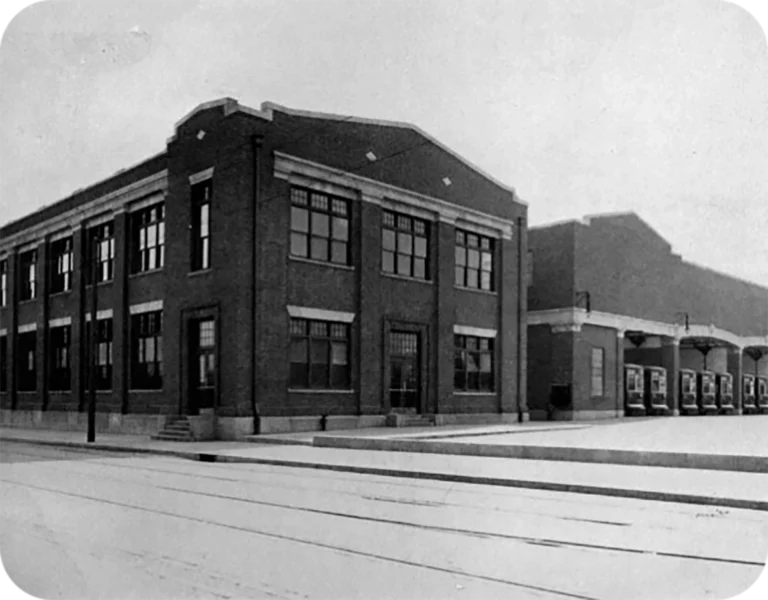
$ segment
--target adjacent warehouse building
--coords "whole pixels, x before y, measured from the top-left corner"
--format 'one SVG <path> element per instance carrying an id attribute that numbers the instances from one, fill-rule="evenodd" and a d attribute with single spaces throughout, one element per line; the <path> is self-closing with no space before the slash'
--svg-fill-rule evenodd
<path id="1" fill-rule="evenodd" d="M 493 422 L 527 420 L 524 259 L 526 255 L 526 205 L 509 189 L 412 125 L 292 110 L 265 102 L 259 111 L 225 98 L 199 106 L 178 122 L 164 152 L 0 229 L 0 406 L 3 424 L 83 429 L 91 372 L 96 376 L 98 422 L 100 430 L 155 433 L 173 416 L 189 417 L 197 437 L 233 438 L 256 432 L 376 425 L 427 416 L 435 422 Z"/>
<path id="2" fill-rule="evenodd" d="M 678 376 L 681 369 L 730 373 L 733 379 L 734 412 L 741 412 L 742 375 L 768 376 L 768 289 L 684 261 L 656 232 L 634 213 L 599 216 L 534 228 L 529 231 L 530 268 L 528 302 L 528 403 L 532 419 L 591 419 L 624 416 L 624 363 L 663 366 L 667 375 L 668 415 L 680 413 Z"/>

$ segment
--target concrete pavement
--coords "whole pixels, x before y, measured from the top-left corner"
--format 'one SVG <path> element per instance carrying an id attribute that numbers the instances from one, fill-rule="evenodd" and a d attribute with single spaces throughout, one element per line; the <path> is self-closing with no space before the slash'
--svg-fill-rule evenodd
<path id="1" fill-rule="evenodd" d="M 343 449 L 297 445 L 261 445 L 238 442 L 168 442 L 149 439 L 143 436 L 99 435 L 95 444 L 88 444 L 83 433 L 12 429 L 1 429 L 0 441 L 11 441 L 69 447 L 83 447 L 124 452 L 168 455 L 208 462 L 235 462 L 326 470 L 382 476 L 558 491 L 768 511 L 768 474 L 694 469 L 660 468 L 638 466 L 454 455 Z"/>

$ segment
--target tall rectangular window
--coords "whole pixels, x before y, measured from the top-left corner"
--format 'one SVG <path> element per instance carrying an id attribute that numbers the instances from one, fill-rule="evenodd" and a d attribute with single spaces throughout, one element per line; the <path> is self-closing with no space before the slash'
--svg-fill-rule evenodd
<path id="1" fill-rule="evenodd" d="M 131 338 L 132 342 L 131 353 L 131 389 L 161 389 L 163 384 L 163 356 L 162 333 L 162 311 L 157 311 L 131 315 Z"/>
<path id="2" fill-rule="evenodd" d="M 421 279 L 429 279 L 429 223 L 424 220 L 384 210 L 382 218 L 382 270 L 387 273 L 391 273 Z"/>
<path id="3" fill-rule="evenodd" d="M 114 222 L 109 222 L 93 227 L 88 231 L 87 238 L 88 247 L 85 254 L 88 258 L 88 284 L 93 283 L 94 279 L 98 283 L 113 280 L 114 272 L 115 244 L 114 243 Z"/>
<path id="4" fill-rule="evenodd" d="M 71 290 L 72 284 L 73 260 L 72 237 L 70 237 L 52 242 L 50 247 L 51 257 L 51 292 L 56 293 Z"/>
<path id="5" fill-rule="evenodd" d="M 131 213 L 131 242 L 132 272 L 137 273 L 162 268 L 164 264 L 164 239 L 165 235 L 164 214 L 164 203 L 154 205 Z"/>
<path id="6" fill-rule="evenodd" d="M 296 388 L 318 388 L 347 389 L 350 384 L 349 343 L 349 325 L 345 323 L 318 321 L 302 319 L 291 319 L 290 324 L 291 345 L 290 350 L 290 386 Z"/>
<path id="7" fill-rule="evenodd" d="M 3 259 L 5 260 L 0 261 L 0 307 L 5 307 L 8 303 L 8 263 L 7 259 Z"/>
<path id="8" fill-rule="evenodd" d="M 18 356 L 16 360 L 18 380 L 17 389 L 20 391 L 35 391 L 37 382 L 36 359 L 36 331 L 20 333 L 18 336 Z"/>
<path id="9" fill-rule="evenodd" d="M 96 336 L 95 344 L 96 344 L 95 366 L 96 372 L 96 389 L 103 390 L 110 390 L 112 386 L 113 362 L 113 327 L 111 318 L 96 320 L 97 325 L 95 330 Z M 91 343 L 91 322 L 86 322 L 86 336 L 88 351 L 86 352 L 88 368 L 93 368 L 93 362 L 91 352 L 92 348 Z"/>
<path id="10" fill-rule="evenodd" d="M 494 239 L 481 235 L 456 229 L 455 263 L 455 284 L 459 286 L 490 291 L 494 291 Z"/>
<path id="11" fill-rule="evenodd" d="M 212 198 L 212 178 L 207 180 L 191 185 L 192 213 L 192 271 L 210 269 L 211 238 L 210 223 L 210 217 Z"/>
<path id="12" fill-rule="evenodd" d="M 20 300 L 23 301 L 33 299 L 37 297 L 37 250 L 32 250 L 21 253 L 19 257 L 20 271 Z"/>
<path id="13" fill-rule="evenodd" d="M 56 391 L 63 391 L 70 390 L 71 382 L 71 356 L 70 352 L 71 334 L 71 328 L 68 324 L 64 326 L 54 327 L 49 330 L 49 342 L 50 362 L 49 385 L 50 389 Z"/>
<path id="14" fill-rule="evenodd" d="M 454 389 L 461 391 L 483 391 L 492 392 L 494 388 L 494 339 L 463 335 L 455 335 L 455 355 L 454 378 Z"/>
<path id="15" fill-rule="evenodd" d="M 0 336 L 0 392 L 7 392 L 7 372 L 8 362 L 7 358 L 8 354 L 7 345 L 8 336 Z"/>
<path id="16" fill-rule="evenodd" d="M 591 375 L 591 397 L 603 396 L 604 392 L 604 348 L 592 348 L 591 355 L 591 367 L 590 371 Z"/>
<path id="17" fill-rule="evenodd" d="M 349 247 L 349 205 L 348 201 L 317 192 L 298 188 L 291 188 L 291 215 L 290 254 L 293 256 L 346 265 L 350 264 Z"/>

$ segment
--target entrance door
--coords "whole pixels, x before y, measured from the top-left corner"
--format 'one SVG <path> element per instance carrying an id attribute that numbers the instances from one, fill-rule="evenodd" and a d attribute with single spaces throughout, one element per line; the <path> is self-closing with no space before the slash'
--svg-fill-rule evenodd
<path id="1" fill-rule="evenodd" d="M 190 359 L 189 372 L 191 376 L 190 387 L 190 397 L 189 414 L 198 415 L 200 409 L 209 409 L 214 407 L 216 394 L 216 349 L 215 320 L 211 318 L 190 320 L 189 324 L 190 328 L 189 334 L 190 346 L 189 360 Z"/>
<path id="2" fill-rule="evenodd" d="M 420 408 L 420 398 L 421 394 L 420 383 L 420 334 L 416 332 L 390 331 L 390 338 L 389 360 L 390 364 L 390 382 L 389 397 L 391 409 L 406 412 L 418 412 Z"/>

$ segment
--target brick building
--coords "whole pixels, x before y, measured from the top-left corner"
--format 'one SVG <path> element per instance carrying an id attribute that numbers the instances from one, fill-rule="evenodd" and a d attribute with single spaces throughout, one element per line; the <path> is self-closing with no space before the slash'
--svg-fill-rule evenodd
<path id="1" fill-rule="evenodd" d="M 531 418 L 594 419 L 624 415 L 624 363 L 666 367 L 669 414 L 680 413 L 678 375 L 681 368 L 731 373 L 734 382 L 741 382 L 743 374 L 768 376 L 768 289 L 692 264 L 673 253 L 670 245 L 634 213 L 599 216 L 529 229 L 528 352 L 528 402 Z M 741 412 L 741 384 L 733 384 L 736 412 Z"/>
<path id="2" fill-rule="evenodd" d="M 1 304 L 0 309 L 0 411 L 4 425 L 84 429 L 91 368 L 95 368 L 98 430 L 155 433 L 174 415 L 188 416 L 197 437 L 235 438 L 255 432 L 379 425 L 411 416 L 428 415 L 438 422 L 526 420 L 524 258 L 526 254 L 526 207 L 511 188 L 505 187 L 414 126 L 293 110 L 267 103 L 256 111 L 227 98 L 199 106 L 177 123 L 165 151 L 0 229 Z"/>

